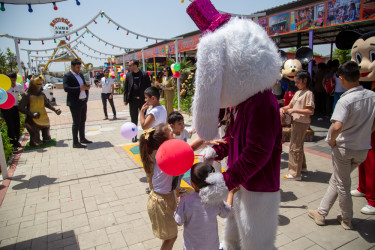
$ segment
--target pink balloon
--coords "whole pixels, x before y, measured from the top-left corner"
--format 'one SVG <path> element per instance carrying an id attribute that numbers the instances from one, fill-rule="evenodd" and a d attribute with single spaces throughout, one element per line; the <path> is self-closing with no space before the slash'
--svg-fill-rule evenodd
<path id="1" fill-rule="evenodd" d="M 180 76 L 180 72 L 176 71 L 173 73 L 173 77 L 175 78 L 179 78 Z"/>
<path id="2" fill-rule="evenodd" d="M 151 72 L 149 71 L 147 71 L 147 73 L 150 77 L 151 76 Z"/>
<path id="3" fill-rule="evenodd" d="M 192 149 L 189 144 L 181 140 L 177 139 L 171 139 L 164 142 L 159 148 L 156 155 L 156 161 L 161 170 L 168 175 L 177 176 L 181 175 L 187 172 L 192 166 L 194 162 L 194 153 Z"/>
<path id="4" fill-rule="evenodd" d="M 15 99 L 13 95 L 7 92 L 8 96 L 8 98 L 6 102 L 0 105 L 0 108 L 4 109 L 8 109 L 12 108 L 15 103 Z"/>
<path id="5" fill-rule="evenodd" d="M 121 134 L 123 137 L 128 139 L 132 138 L 137 135 L 138 131 L 137 126 L 133 123 L 131 122 L 127 122 L 122 125 L 120 130 Z"/>

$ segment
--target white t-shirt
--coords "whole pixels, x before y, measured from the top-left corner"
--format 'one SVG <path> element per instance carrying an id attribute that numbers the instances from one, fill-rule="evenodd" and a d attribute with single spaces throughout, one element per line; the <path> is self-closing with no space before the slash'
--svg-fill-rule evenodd
<path id="1" fill-rule="evenodd" d="M 334 112 L 331 118 L 331 122 L 338 121 L 343 123 L 341 132 L 336 139 L 336 146 L 353 150 L 366 150 L 371 149 L 371 129 L 375 116 L 375 92 L 364 89 L 362 85 L 351 89 L 342 94 L 336 105 Z M 329 142 L 330 138 L 330 130 L 325 141 Z"/>
<path id="2" fill-rule="evenodd" d="M 218 225 L 217 220 L 218 215 L 223 218 L 228 217 L 232 207 L 224 201 L 215 205 L 204 205 L 201 200 L 199 193 L 195 192 L 193 194 L 181 197 L 180 202 L 174 215 L 176 223 L 180 225 L 184 225 L 183 240 L 183 249 L 196 249 L 215 250 L 219 249 Z"/>
<path id="3" fill-rule="evenodd" d="M 161 170 L 158 166 L 158 165 L 155 158 L 154 168 L 154 172 L 152 178 L 153 189 L 156 193 L 163 194 L 167 194 L 171 192 L 172 186 L 173 176 L 168 175 L 162 171 Z"/>
<path id="4" fill-rule="evenodd" d="M 159 106 L 153 107 L 152 108 L 147 110 L 145 118 L 147 118 L 148 115 L 151 114 L 154 116 L 155 120 L 152 124 L 150 128 L 153 128 L 160 124 L 165 123 L 166 123 L 167 119 L 167 112 L 164 106 L 160 105 Z"/>
<path id="5" fill-rule="evenodd" d="M 18 96 L 25 93 L 24 88 L 20 83 L 15 83 L 17 84 L 13 87 L 11 87 L 6 91 L 9 93 L 13 95 L 15 99 L 14 107 L 15 106 L 19 105 L 18 104 Z"/>
<path id="6" fill-rule="evenodd" d="M 104 76 L 101 80 L 102 88 L 102 93 L 109 94 L 107 93 L 112 93 L 112 89 L 111 88 L 114 84 L 114 83 L 113 79 L 109 77 L 106 80 Z"/>
<path id="7" fill-rule="evenodd" d="M 187 142 L 187 139 L 190 139 L 192 135 L 185 129 L 179 134 L 181 135 L 175 135 L 175 139 L 183 140 L 183 141 Z"/>

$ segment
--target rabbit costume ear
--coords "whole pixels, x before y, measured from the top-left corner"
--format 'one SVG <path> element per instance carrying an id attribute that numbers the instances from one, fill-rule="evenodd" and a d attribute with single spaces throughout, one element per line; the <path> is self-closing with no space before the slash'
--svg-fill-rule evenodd
<path id="1" fill-rule="evenodd" d="M 271 88 L 280 76 L 281 60 L 274 43 L 260 26 L 249 20 L 235 18 L 229 21 L 229 16 L 220 14 L 215 9 L 209 0 L 194 0 L 187 10 L 188 13 L 203 33 L 197 48 L 197 68 L 195 82 L 195 92 L 193 102 L 193 123 L 199 137 L 206 140 L 214 139 L 218 134 L 218 118 L 220 108 L 234 107 L 250 98 L 257 93 Z"/>

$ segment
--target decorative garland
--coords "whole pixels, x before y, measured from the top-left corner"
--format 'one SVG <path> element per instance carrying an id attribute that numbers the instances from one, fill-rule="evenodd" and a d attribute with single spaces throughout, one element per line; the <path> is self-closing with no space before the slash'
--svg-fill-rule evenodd
<path id="1" fill-rule="evenodd" d="M 51 40 L 55 40 L 64 37 L 68 40 L 67 37 L 78 32 L 84 29 L 88 30 L 87 26 L 93 23 L 97 24 L 96 19 L 97 19 L 99 15 L 103 18 L 104 16 L 108 19 L 108 23 L 112 22 L 113 23 L 117 26 L 117 30 L 121 29 L 125 31 L 127 35 L 131 34 L 135 35 L 137 40 L 140 37 L 145 38 L 147 42 L 149 40 L 147 39 L 152 39 L 156 41 L 156 44 L 158 40 L 170 41 L 175 40 L 180 38 L 160 38 L 148 36 L 132 31 L 129 29 L 120 25 L 112 19 L 107 15 L 106 15 L 104 11 L 101 11 L 96 15 L 89 21 L 85 24 L 74 30 L 68 33 L 62 35 L 49 37 L 39 38 L 34 38 L 18 37 L 5 34 L 0 35 L 0 37 L 5 37 L 13 39 L 18 41 L 19 45 L 21 41 L 28 41 L 30 46 L 31 45 L 31 41 L 44 41 Z M 138 48 L 125 48 L 120 46 L 112 45 L 115 47 L 125 49 L 140 49 Z M 111 43 L 106 42 L 109 44 Z M 91 30 L 90 33 L 92 33 Z"/>
<path id="2" fill-rule="evenodd" d="M 67 0 L 54 0 L 49 2 L 43 3 L 45 4 L 52 3 L 53 7 L 53 8 L 56 12 L 58 9 L 56 2 L 60 2 L 65 1 Z M 18 3 L 16 4 L 21 4 L 28 5 L 28 10 L 31 14 L 33 12 L 32 5 L 30 2 L 31 1 L 23 1 L 26 3 Z M 0 9 L 1 11 L 5 11 L 5 1 L 3 0 L 4 1 L 0 3 L 1 4 Z M 78 7 L 80 4 L 79 0 L 76 0 L 76 3 Z M 9 4 L 15 4 L 13 3 L 6 3 Z M 39 3 L 34 3 L 37 4 L 41 4 Z"/>

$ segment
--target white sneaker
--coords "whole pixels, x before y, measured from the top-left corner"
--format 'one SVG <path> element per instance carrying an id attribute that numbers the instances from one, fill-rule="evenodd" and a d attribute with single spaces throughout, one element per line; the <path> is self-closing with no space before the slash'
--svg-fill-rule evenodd
<path id="1" fill-rule="evenodd" d="M 360 211 L 364 214 L 373 215 L 375 215 L 375 207 L 374 207 L 370 205 L 368 205 L 364 206 Z"/>
<path id="2" fill-rule="evenodd" d="M 350 192 L 352 196 L 357 197 L 363 197 L 367 196 L 363 193 L 362 193 L 356 189 L 355 190 L 351 190 L 351 192 Z"/>

